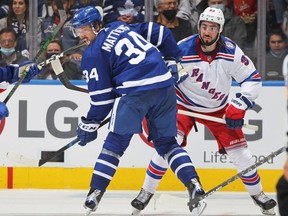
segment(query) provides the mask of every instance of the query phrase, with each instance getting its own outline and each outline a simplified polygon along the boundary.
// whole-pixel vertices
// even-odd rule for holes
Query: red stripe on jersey
[[[257,79],[261,78],[260,74],[259,73],[255,74],[252,78],[256,78]]]
[[[150,172],[156,175],[159,175],[163,176],[166,172],[167,171],[162,171],[155,169],[150,163],[148,168]]]
[[[256,182],[259,178],[259,176],[257,172],[256,176],[252,177],[254,178],[249,178],[241,177],[242,181],[247,182],[251,182],[249,183],[254,182]]]
[[[195,55],[191,56],[184,56],[182,57],[182,61],[192,60],[199,59],[200,59],[199,55]]]
[[[217,53],[217,57],[218,56],[224,57],[230,59],[234,59],[234,55],[227,54],[223,53]]]

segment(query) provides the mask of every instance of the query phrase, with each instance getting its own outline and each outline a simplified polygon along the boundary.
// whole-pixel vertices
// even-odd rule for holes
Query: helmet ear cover
[[[202,21],[207,21],[211,22],[216,23],[219,25],[219,32],[220,34],[223,30],[223,28],[225,21],[224,15],[221,9],[209,7],[208,7],[203,11],[204,12],[200,14],[198,22],[198,29],[199,31],[200,27]]]

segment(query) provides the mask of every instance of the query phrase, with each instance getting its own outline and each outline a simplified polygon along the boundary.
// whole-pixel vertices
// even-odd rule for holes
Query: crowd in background
[[[170,29],[175,37],[176,41],[180,41],[184,38],[193,34],[197,34],[197,23],[199,14],[208,6],[216,7],[220,9],[224,12],[225,20],[223,35],[235,41],[238,45],[255,64],[257,63],[257,0],[153,0],[154,4],[153,17],[153,21],[162,24]],[[57,26],[61,21],[58,11],[59,4],[65,10],[67,21],[60,30],[56,37],[63,49],[62,51],[81,43],[69,20],[77,9],[81,8],[88,5],[95,6],[100,6],[104,9],[103,26],[113,21],[119,20],[130,23],[144,22],[145,18],[144,10],[145,6],[144,0],[42,0],[38,0],[37,41],[37,45],[39,49],[49,37]],[[29,34],[29,0],[2,0],[0,4],[0,40],[1,50],[0,61],[1,65],[20,62],[26,58],[30,58],[28,38]],[[284,60],[287,55],[288,15],[287,4],[288,6],[288,0],[266,0],[267,5],[266,22],[266,36],[267,40],[266,51],[266,69],[264,77],[267,80],[287,80],[288,57]],[[68,53],[69,60],[79,67],[83,48],[72,53]],[[45,52],[43,58],[47,57]],[[56,76],[46,76],[52,78]]]

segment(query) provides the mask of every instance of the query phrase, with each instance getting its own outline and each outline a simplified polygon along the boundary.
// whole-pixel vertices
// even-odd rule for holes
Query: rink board
[[[0,168],[0,188],[17,189],[27,188],[50,189],[87,189],[90,183],[90,179],[93,170],[90,168],[53,168],[49,167],[45,168],[17,167],[13,167],[4,168]],[[116,173],[107,190],[139,190],[143,183],[146,170],[145,168],[118,168]],[[201,178],[201,181],[205,189],[211,189],[235,175],[237,171],[229,169],[197,169],[198,173]],[[277,181],[282,174],[282,170],[264,170],[260,169],[259,171],[265,192],[275,192],[275,186]],[[181,182],[176,178],[172,171],[169,170],[160,183],[158,190],[177,191],[185,190],[185,188]],[[222,191],[228,191],[241,192],[245,191],[244,186],[239,179],[220,190]]]
[[[41,154],[46,151],[56,151],[74,139],[79,117],[86,114],[89,107],[89,94],[78,92],[67,89],[56,81],[32,81],[32,84],[22,84],[8,103],[10,116],[0,123],[0,188],[68,188],[83,189],[88,188],[93,167],[108,131],[107,125],[99,130],[97,140],[84,147],[76,145],[65,151],[63,162],[50,162],[41,167],[28,167],[6,159],[7,152],[15,152],[37,160],[41,159]],[[286,144],[287,113],[286,94],[284,82],[268,82],[263,85],[261,93],[253,110],[249,110],[244,118],[246,123],[258,125],[260,130],[256,132],[247,129],[243,130],[256,163],[262,158]],[[236,174],[233,165],[225,155],[220,155],[217,151],[217,145],[209,133],[203,126],[198,124],[198,132],[192,131],[188,138],[188,145],[186,149],[190,155],[198,171],[205,188],[212,188]],[[113,190],[138,190],[142,185],[147,165],[155,151],[145,139],[146,134],[144,130],[142,135],[133,136],[131,143],[121,160],[116,175],[109,188]],[[273,192],[275,188],[275,184],[282,172],[283,164],[287,154],[283,153],[262,165],[259,170],[265,190]],[[158,188],[162,190],[183,190],[184,188],[169,170]],[[243,184],[238,180],[232,184],[222,189],[228,191],[244,191]],[[5,93],[1,95],[3,101],[13,86],[11,85]],[[73,82],[84,89],[84,81]],[[238,87],[233,86],[231,97],[238,91]]]

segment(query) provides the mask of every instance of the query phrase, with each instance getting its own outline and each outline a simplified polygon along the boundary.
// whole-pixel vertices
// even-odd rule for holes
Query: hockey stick
[[[81,88],[72,84],[65,73],[59,59],[64,56],[65,53],[75,49],[78,49],[86,45],[85,43],[78,45],[70,48],[58,55],[54,55],[50,58],[39,64],[41,66],[47,65],[47,64],[51,63],[51,65],[55,73],[61,82],[65,87],[69,89],[78,91],[86,93],[88,93],[88,90],[83,88]]]
[[[258,167],[259,166],[263,164],[269,160],[275,157],[283,152],[288,150],[287,147],[282,147],[276,151],[271,153],[267,156],[252,165],[244,170],[235,175],[222,183],[218,185],[204,194],[200,196],[190,200],[188,203],[188,206],[190,206],[194,205],[200,201],[211,195],[222,188],[233,182],[242,176]]]
[[[34,58],[33,62],[37,62],[41,56],[44,51],[45,51],[49,44],[55,37],[60,30],[62,28],[66,21],[68,21],[67,17],[66,16],[66,11],[65,14],[65,18],[64,16],[63,18],[64,14],[62,11],[63,10],[59,10],[60,19],[61,21],[50,36],[42,46]],[[13,87],[6,97],[3,102],[6,104],[10,99],[18,88],[25,78],[27,71],[25,70]]]
[[[15,162],[29,166],[37,166],[39,167],[50,161],[52,159],[64,152],[66,150],[73,146],[80,141],[78,137],[73,140],[55,152],[52,153],[45,158],[38,160],[36,160],[32,159],[20,154],[9,152],[6,155],[7,158]],[[110,117],[101,122],[101,123],[98,129],[105,125],[110,121]]]
[[[81,88],[72,84],[65,73],[62,66],[60,60],[58,59],[54,59],[56,60],[51,61],[51,65],[55,73],[61,82],[65,87],[69,89],[86,93],[88,93],[88,90],[83,88]]]
[[[42,67],[49,64],[53,61],[61,58],[67,53],[73,50],[76,50],[85,46],[87,45],[84,43],[80,44],[79,44],[69,48],[69,49],[66,50],[61,53],[52,55],[50,58],[43,61],[37,64],[38,66]]]
[[[87,93],[88,93],[88,90],[74,85],[72,84],[65,73],[66,72],[62,73],[61,73],[57,75],[57,76],[63,85],[67,88],[73,90],[82,92]]]
[[[181,114],[197,118],[202,118],[200,119],[208,120],[224,124],[226,124],[226,123],[225,119],[215,117],[202,114],[193,112],[189,112],[184,110],[178,110],[178,113]],[[259,127],[255,125],[245,124],[244,123],[243,127],[249,129],[256,131],[260,130],[259,129]]]

